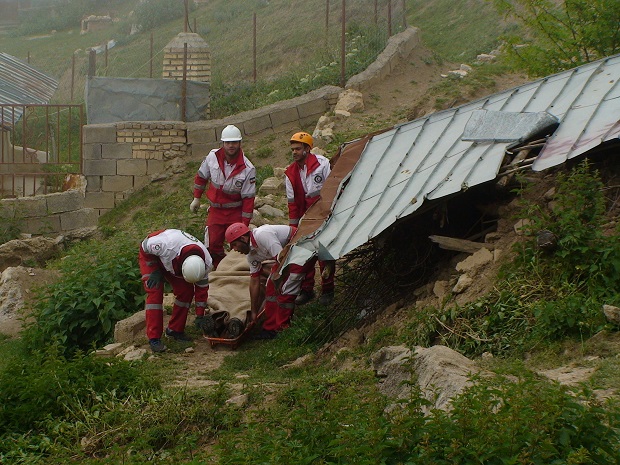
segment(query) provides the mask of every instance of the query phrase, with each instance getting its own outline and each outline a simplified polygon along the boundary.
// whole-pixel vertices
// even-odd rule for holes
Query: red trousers
[[[168,272],[164,271],[165,280],[171,284],[175,298],[170,319],[168,325],[169,329],[179,332],[184,332],[188,314],[192,301],[195,297],[196,316],[204,315],[208,296],[208,286],[204,287],[196,286],[187,282],[183,279],[175,276]],[[163,305],[164,285],[163,281],[159,286],[153,288],[146,288],[146,280],[143,280],[144,287],[146,292],[145,316],[146,322],[146,334],[149,339],[157,339],[161,338],[163,331],[163,315],[164,309]]]
[[[316,262],[318,261],[321,274],[321,285],[322,293],[330,293],[334,291],[335,285],[334,274],[335,276],[335,261],[332,260],[328,261],[321,261],[315,258],[308,262],[307,266],[308,266],[302,286],[302,290],[310,292],[314,289],[316,271],[315,266]],[[324,271],[327,265],[331,266],[328,277],[324,277]]]
[[[225,243],[225,230],[232,224],[238,222],[242,222],[247,225],[249,221],[244,222],[241,209],[228,209],[218,208],[210,206],[206,222],[207,231],[205,235],[205,243],[211,256],[213,263],[212,271],[216,270],[219,263],[225,256],[224,241]]]
[[[301,285],[305,278],[308,265],[302,266],[293,264],[289,265],[289,272],[277,286],[271,278],[278,271],[279,265],[277,262],[273,267],[270,275],[267,279],[265,297],[265,320],[263,324],[263,329],[271,331],[282,331],[290,326],[290,321],[294,311],[295,306],[294,302],[301,289]]]

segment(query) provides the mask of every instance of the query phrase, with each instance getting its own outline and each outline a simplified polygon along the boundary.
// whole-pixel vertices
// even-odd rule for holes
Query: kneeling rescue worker
[[[261,299],[261,288],[260,279],[264,261],[276,260],[267,279],[265,293],[265,314],[266,318],[257,339],[273,339],[283,330],[290,326],[290,321],[294,311],[296,297],[299,293],[306,273],[306,267],[293,264],[289,265],[289,273],[278,285],[273,281],[279,267],[278,256],[284,247],[294,235],[296,228],[284,225],[263,225],[251,231],[244,223],[234,223],[226,229],[226,240],[230,245],[231,249],[246,255],[249,264],[251,277],[249,287],[251,306],[251,316],[254,321],[262,304]]]
[[[212,267],[212,259],[204,244],[190,234],[177,229],[166,229],[151,233],[142,241],[139,252],[139,263],[144,288],[147,294],[145,306],[146,322],[146,332],[152,352],[164,352],[166,347],[161,340],[163,329],[163,312],[164,280],[170,283],[175,297],[171,316],[165,332],[166,336],[183,341],[191,340],[185,333],[186,320],[192,301],[195,296],[196,326],[201,328],[204,324],[209,285],[208,274]]]

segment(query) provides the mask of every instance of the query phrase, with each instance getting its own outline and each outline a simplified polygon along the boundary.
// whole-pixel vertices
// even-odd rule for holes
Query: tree
[[[620,0],[492,0],[497,10],[507,18],[515,20],[518,25],[514,33],[503,37],[506,44],[506,50],[509,61],[523,69],[533,76],[541,76],[569,69],[620,52]]]

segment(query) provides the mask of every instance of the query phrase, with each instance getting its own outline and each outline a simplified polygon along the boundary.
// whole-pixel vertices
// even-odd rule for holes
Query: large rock
[[[145,311],[142,310],[127,318],[116,323],[114,333],[114,341],[118,343],[123,343],[132,342],[140,337],[144,337],[146,324],[145,319]]]
[[[285,189],[284,180],[281,178],[275,177],[270,177],[264,180],[259,190],[259,195],[264,196],[271,194],[276,195],[284,193]]]
[[[19,267],[9,267],[4,270],[0,276],[0,332],[9,336],[14,336],[18,335],[22,327],[23,319],[27,317],[30,313],[33,296],[32,287],[40,287],[56,279],[58,273],[55,271],[17,266]]]
[[[60,236],[53,238],[39,236],[27,239],[15,239],[0,245],[0,271],[4,271],[7,267],[14,267],[30,263],[42,266],[49,260],[59,254],[63,249],[64,238]]]
[[[266,216],[274,218],[281,218],[285,216],[285,213],[281,210],[272,206],[268,205],[263,205],[263,206],[258,209],[258,210],[263,217]]]
[[[413,352],[405,346],[396,346],[384,347],[371,356],[373,367],[377,375],[382,378],[379,388],[382,393],[396,400],[407,399],[411,394],[410,381],[415,380],[419,386],[423,397],[431,403],[430,407],[424,408],[425,414],[434,409],[449,409],[450,401],[471,384],[470,377],[479,371],[474,362],[448,347],[438,345],[429,348],[417,347]]]
[[[363,97],[362,93],[356,90],[352,89],[347,89],[340,94],[338,101],[334,109],[336,113],[342,111],[350,113],[361,112],[364,110],[364,104]]]

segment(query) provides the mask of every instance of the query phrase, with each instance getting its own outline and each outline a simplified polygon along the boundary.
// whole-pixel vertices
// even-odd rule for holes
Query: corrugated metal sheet
[[[58,85],[56,80],[42,73],[23,61],[5,53],[0,53],[0,104],[11,104],[15,105],[32,104],[47,104],[52,97]],[[10,126],[20,118],[24,108],[16,107],[0,111],[0,123],[4,126]]]
[[[496,178],[507,150],[535,136],[550,136],[531,168],[541,170],[560,164],[620,135],[620,54],[541,79],[464,105],[403,124],[343,147],[332,174],[323,187],[321,200],[306,213],[296,237],[298,241],[290,250],[286,263],[303,263],[314,254],[325,259],[337,259],[372,239],[398,220],[414,213],[428,200],[438,199]]]

